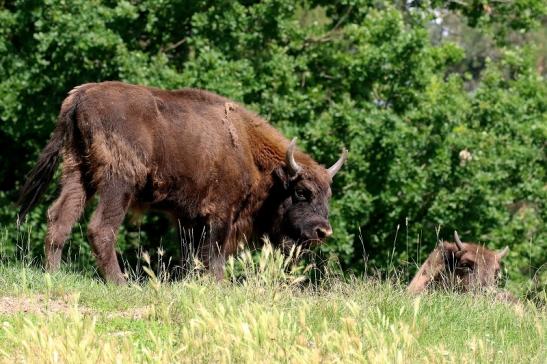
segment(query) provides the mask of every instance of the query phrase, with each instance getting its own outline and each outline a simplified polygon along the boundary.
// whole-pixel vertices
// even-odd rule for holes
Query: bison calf
[[[162,210],[186,228],[192,228],[206,235],[201,246],[195,248],[205,265],[220,279],[223,275],[224,259],[236,250],[239,242],[268,234],[273,242],[289,241],[306,246],[322,241],[332,234],[328,218],[328,202],[331,196],[330,183],[347,159],[347,151],[329,168],[324,168],[306,154],[297,150],[294,141],[290,142],[264,120],[231,100],[203,90],[189,89],[170,91],[118,82],[82,84],[72,90],[62,104],[57,126],[22,190],[19,217],[20,221],[37,202],[52,178],[61,155],[63,159],[60,195],[48,211],[48,230],[45,243],[46,267],[51,271],[59,268],[63,246],[72,228],[93,196],[99,196],[99,202],[88,226],[88,236],[100,271],[106,280],[122,284],[124,280],[115,252],[116,235],[129,208]]]
[[[455,230],[454,235],[455,242],[441,242],[432,252],[411,281],[407,289],[410,292],[416,294],[422,292],[431,285],[437,285],[442,287],[451,288],[462,291],[468,291],[495,287],[500,273],[500,261],[508,252],[508,246],[499,252],[494,252],[480,245],[471,243],[462,243],[456,231]]]

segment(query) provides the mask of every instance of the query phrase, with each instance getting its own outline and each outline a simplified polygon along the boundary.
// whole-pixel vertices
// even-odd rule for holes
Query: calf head
[[[276,210],[274,234],[278,239],[301,245],[305,248],[323,241],[332,234],[332,229],[328,219],[328,203],[331,196],[330,186],[332,179],[344,164],[347,158],[347,150],[344,149],[339,160],[327,169],[313,163],[309,165],[302,165],[295,161],[294,152],[296,142],[293,138],[287,149],[284,165],[277,168],[274,173],[277,180],[279,193],[277,197],[278,204]]]
[[[454,242],[441,242],[430,255],[419,270],[411,282],[408,287],[408,292],[417,293],[424,291],[432,282],[438,284],[446,288],[450,288],[465,291],[483,289],[495,286],[499,277],[501,259],[508,253],[508,247],[498,252],[491,251],[483,246],[471,243],[462,243],[456,231],[454,233]]]

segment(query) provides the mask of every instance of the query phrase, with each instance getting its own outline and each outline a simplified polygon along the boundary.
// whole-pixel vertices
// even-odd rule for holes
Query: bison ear
[[[273,174],[278,178],[282,185],[285,190],[289,189],[290,179],[289,177],[282,166],[278,166],[278,167],[274,169]]]

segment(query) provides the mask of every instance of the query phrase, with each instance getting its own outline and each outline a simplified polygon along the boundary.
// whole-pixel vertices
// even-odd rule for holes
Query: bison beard
[[[118,283],[126,281],[119,266],[115,250],[117,232],[129,209],[164,211],[185,227],[207,232],[205,242],[199,249],[199,257],[218,279],[223,277],[225,257],[235,252],[238,242],[268,234],[275,243],[287,239],[303,246],[322,241],[333,233],[328,221],[328,201],[331,195],[330,183],[347,158],[346,149],[335,164],[326,170],[306,154],[296,150],[295,141],[290,142],[264,120],[235,103],[216,94],[194,89],[169,91],[117,82],[80,85],[72,90],[62,104],[57,127],[21,191],[19,222],[35,204],[53,177],[59,157],[63,158],[60,195],[48,210],[48,230],[45,242],[46,266],[50,271],[59,269],[63,246],[72,228],[83,212],[87,202],[96,194],[100,199],[88,227],[88,237],[100,271],[106,280]]]

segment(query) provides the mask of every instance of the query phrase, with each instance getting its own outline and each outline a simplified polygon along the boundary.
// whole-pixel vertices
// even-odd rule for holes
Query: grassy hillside
[[[496,302],[490,297],[437,293],[415,298],[406,295],[400,287],[372,280],[328,278],[321,287],[304,285],[298,273],[281,269],[286,262],[267,248],[257,263],[245,256],[233,265],[227,281],[218,284],[203,276],[173,283],[164,283],[149,270],[150,279],[145,283],[132,283],[124,287],[106,285],[94,279],[71,273],[45,274],[33,268],[12,265],[0,267],[0,359],[4,362],[163,362],[300,362],[304,363],[335,362],[456,362],[541,363],[547,355],[545,338],[547,325],[546,312],[526,304],[516,306]]]

